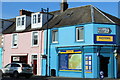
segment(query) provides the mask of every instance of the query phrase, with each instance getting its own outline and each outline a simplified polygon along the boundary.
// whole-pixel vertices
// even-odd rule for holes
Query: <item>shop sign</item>
[[[103,28],[98,28],[98,33],[105,33],[103,34],[107,33],[110,33],[111,31],[111,29],[109,28],[105,28],[101,27]]]
[[[20,57],[13,57],[13,61],[20,61]]]
[[[111,44],[115,44],[115,35],[107,35],[99,34],[95,34],[94,37],[94,43],[98,43],[107,44],[105,43],[109,44],[107,43]]]
[[[60,53],[64,53],[62,54],[67,53],[82,53],[82,51],[80,50],[62,50],[60,51],[58,52]]]

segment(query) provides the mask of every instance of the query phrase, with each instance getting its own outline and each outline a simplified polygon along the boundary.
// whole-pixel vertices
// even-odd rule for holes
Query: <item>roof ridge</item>
[[[110,21],[110,22],[115,23],[112,19],[111,19],[100,10],[96,7],[94,6],[93,6],[97,11]]]
[[[69,9],[73,9],[85,7],[91,6],[93,5],[84,5],[79,7],[67,8]]]

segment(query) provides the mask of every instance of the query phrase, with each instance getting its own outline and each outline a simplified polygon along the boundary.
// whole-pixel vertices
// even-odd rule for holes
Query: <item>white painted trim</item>
[[[29,53],[24,53],[20,54],[22,53],[16,54],[18,53],[12,53],[11,56],[27,56],[28,54]]]
[[[39,45],[39,31],[32,31],[31,34],[31,47],[38,47]],[[36,32],[38,33],[38,44],[37,45],[33,45],[33,33]]]
[[[91,5],[91,14],[92,22],[94,22],[94,14],[93,5]]]
[[[93,6],[96,10],[106,18],[113,23],[116,23],[113,21],[103,13],[98,9],[97,8]]]
[[[56,31],[57,31],[57,39],[59,36],[58,37],[58,33],[59,35],[58,30],[52,30],[52,43],[58,43],[58,39],[57,41],[53,41],[53,32]]]
[[[11,42],[11,48],[18,48],[18,33],[14,33],[10,36],[12,36],[11,39],[12,37]],[[17,46],[13,46],[13,35],[16,34],[17,34]]]
[[[84,41],[84,38],[80,40],[77,39],[77,29],[83,27],[84,29],[84,26],[79,26],[81,27],[76,27],[76,37],[75,35],[76,39],[76,42],[79,42]],[[83,38],[85,34],[84,35],[84,30],[83,33]]]

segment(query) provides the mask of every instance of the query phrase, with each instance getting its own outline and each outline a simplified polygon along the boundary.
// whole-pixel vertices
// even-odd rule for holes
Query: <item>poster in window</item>
[[[88,61],[85,61],[85,64],[88,65]]]
[[[68,63],[69,61],[68,65],[69,65],[68,69],[82,69],[82,60],[81,62],[82,59],[81,54],[69,54],[68,57]]]

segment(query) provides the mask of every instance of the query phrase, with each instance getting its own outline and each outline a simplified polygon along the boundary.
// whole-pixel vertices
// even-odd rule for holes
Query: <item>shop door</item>
[[[110,57],[106,57],[100,56],[100,71],[103,71],[104,73],[104,77],[108,77],[108,66]]]
[[[37,72],[37,60],[33,60],[33,72],[36,76]]]

